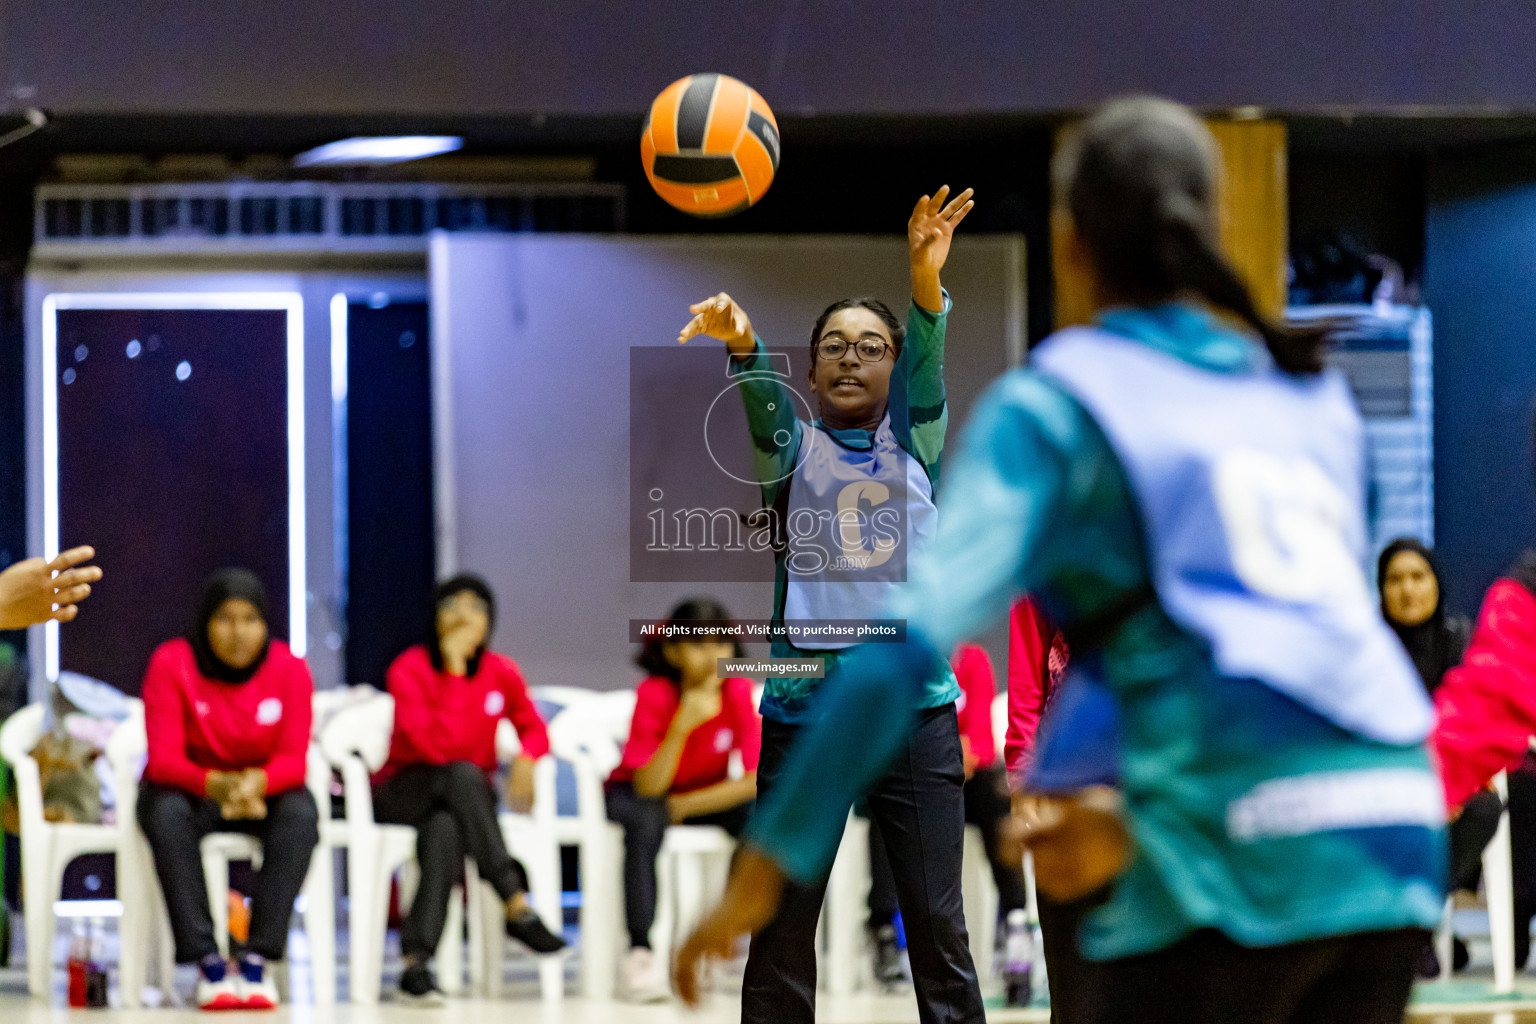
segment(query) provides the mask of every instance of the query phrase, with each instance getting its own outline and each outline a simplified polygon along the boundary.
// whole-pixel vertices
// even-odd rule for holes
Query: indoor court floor
[[[318,1009],[305,1001],[267,1013],[237,1013],[236,1018],[243,1021],[267,1020],[275,1024],[506,1024],[509,1020],[521,1024],[735,1024],[739,1019],[739,1000],[733,991],[717,992],[697,1014],[675,1003],[637,1007],[615,1002],[592,1002],[571,996],[559,1003],[540,1002],[532,982],[511,985],[512,997],[500,1000],[452,999],[442,1008],[426,1009],[397,1006],[387,1001],[371,1007],[342,1004]],[[81,1024],[155,1024],[192,1018],[196,1011],[179,1008],[142,1009],[68,1010],[65,1005],[62,973],[50,1004],[28,998],[23,971],[0,968],[0,1019],[9,1024],[49,1024],[78,1019]],[[1405,1019],[1412,1024],[1536,1024],[1536,977],[1521,978],[1522,998],[1499,1007],[1423,1002],[1427,993],[1420,993],[1420,1004]],[[841,998],[821,997],[816,1018],[824,1024],[915,1024],[918,1015],[909,989],[886,995],[864,994]],[[988,1008],[988,1024],[1046,1024],[1050,1013],[1041,1009],[1015,1010]],[[732,981],[724,981],[722,991],[736,987]]]
[[[740,1019],[739,995],[744,958],[717,966],[710,980],[711,994],[702,1010],[692,1013],[676,1002],[639,1007],[612,1001],[595,1002],[576,997],[577,961],[566,961],[566,998],[559,1002],[541,1002],[532,958],[512,953],[504,962],[503,999],[453,998],[444,1007],[428,1009],[396,1005],[389,1001],[395,979],[386,972],[383,1000],[378,1006],[312,1006],[306,944],[302,931],[291,934],[293,1004],[271,1012],[236,1013],[240,1021],[268,1020],[275,1024],[527,1024],[735,1024]],[[1536,1024],[1536,971],[1516,976],[1517,993],[1495,1001],[1488,995],[1492,979],[1491,951],[1484,937],[1469,937],[1472,965],[1452,982],[1420,984],[1406,1020],[1412,1024]],[[53,998],[48,1003],[28,998],[23,958],[14,954],[10,967],[0,968],[0,1020],[7,1024],[55,1024],[64,1019],[78,1019],[81,1024],[146,1024],[193,1019],[197,1011],[181,1007],[150,1009],[67,1009],[65,971],[55,969]],[[866,992],[844,997],[820,996],[816,1020],[822,1024],[916,1024],[918,1017],[910,986],[885,994]],[[1002,1009],[998,984],[986,985],[988,1024],[1047,1024],[1048,1009]],[[190,966],[177,968],[177,989],[186,999],[196,978]],[[108,964],[115,964],[116,942],[109,931],[104,951]],[[346,956],[341,956],[338,965],[343,994],[346,987]],[[111,968],[112,1002],[117,1004],[116,977]],[[63,936],[55,961],[63,963]]]
[[[676,1005],[634,1006],[569,999],[554,1006],[535,1001],[454,1000],[441,1009],[402,1008],[384,1004],[374,1007],[339,1006],[321,1009],[300,1005],[262,1014],[236,1014],[238,1020],[267,1020],[275,1024],[486,1024],[675,1024],[734,1024],[739,1018],[739,1005],[735,999],[718,998],[696,1015]],[[26,998],[23,986],[7,981],[0,989],[0,1018],[11,1024],[53,1024],[70,1018],[107,1024],[148,1024],[188,1018],[193,1011],[170,1009],[148,1010],[65,1010],[58,1003],[51,1007]],[[817,1019],[825,1024],[909,1024],[918,1020],[910,994],[883,996],[864,996],[822,1001]],[[1460,1013],[1413,1013],[1406,1019],[1413,1024],[1536,1024],[1535,1000],[1524,1010],[1489,1012],[1485,1010]],[[989,1024],[1048,1021],[1047,1011],[988,1010]]]

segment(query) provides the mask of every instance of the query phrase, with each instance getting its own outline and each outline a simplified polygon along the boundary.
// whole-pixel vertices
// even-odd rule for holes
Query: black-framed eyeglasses
[[[883,339],[871,338],[862,338],[851,345],[860,362],[875,363],[881,361],[891,346],[889,342]],[[839,360],[849,351],[850,343],[841,337],[831,336],[820,340],[815,348],[818,360]]]

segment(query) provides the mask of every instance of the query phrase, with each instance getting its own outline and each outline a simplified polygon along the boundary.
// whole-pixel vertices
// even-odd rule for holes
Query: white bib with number
[[[1225,677],[1258,679],[1340,726],[1371,740],[1402,744],[1423,740],[1432,725],[1432,709],[1403,649],[1381,618],[1365,574],[1363,429],[1343,377],[1334,370],[1312,378],[1292,377],[1271,369],[1243,374],[1205,370],[1140,342],[1096,328],[1074,328],[1060,332],[1034,353],[1033,364],[1081,402],[1099,424],[1127,472],[1146,531],[1155,584],[1161,604],[1174,621],[1210,642],[1216,667]]]

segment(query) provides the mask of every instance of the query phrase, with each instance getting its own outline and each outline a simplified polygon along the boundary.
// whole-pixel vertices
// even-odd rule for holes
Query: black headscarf
[[[481,659],[488,646],[496,621],[496,605],[494,596],[485,580],[475,574],[461,573],[441,582],[436,586],[432,605],[433,611],[426,645],[432,665],[439,672],[443,671],[444,665],[436,623],[436,612],[443,602],[464,591],[469,591],[480,597],[487,607],[488,621],[485,637],[468,660],[466,667],[466,676],[472,677],[477,673]]]
[[[1519,583],[1536,596],[1536,550],[1526,550],[1507,573],[1507,577]]]
[[[227,683],[240,684],[252,678],[264,662],[270,647],[270,636],[253,662],[244,669],[235,669],[217,657],[210,646],[207,630],[212,618],[225,601],[235,599],[247,601],[255,608],[265,623],[269,619],[264,589],[258,577],[251,571],[239,568],[225,568],[214,573],[206,583],[188,639],[194,653],[199,672],[205,677]]]
[[[1412,538],[1399,538],[1386,546],[1379,557],[1377,571],[1378,590],[1383,617],[1400,639],[1411,658],[1427,691],[1434,693],[1447,671],[1459,663],[1465,651],[1466,633],[1464,620],[1446,616],[1440,574],[1432,549]],[[1439,591],[1435,607],[1429,617],[1418,625],[1410,626],[1396,622],[1388,612],[1385,595],[1385,583],[1388,565],[1395,556],[1404,551],[1415,552],[1425,560],[1436,580]]]

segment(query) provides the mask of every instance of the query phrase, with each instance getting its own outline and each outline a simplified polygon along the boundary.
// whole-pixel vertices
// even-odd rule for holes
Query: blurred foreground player
[[[1036,351],[1032,369],[1009,372],[978,404],[947,488],[938,534],[886,611],[908,622],[908,642],[865,646],[825,683],[825,714],[792,748],[776,789],[762,803],[726,898],[680,953],[676,975],[684,997],[694,997],[699,960],[728,954],[733,938],[771,915],[782,881],[813,876],[831,859],[849,802],[904,741],[912,712],[893,694],[927,676],[943,650],[1001,618],[1016,595],[1028,591],[1064,630],[1074,660],[1040,738],[1027,786],[1047,797],[1030,836],[1039,886],[1063,899],[1115,882],[1106,902],[1086,916],[1078,939],[1085,956],[1101,962],[1094,1019],[1119,1022],[1400,1022],[1425,934],[1440,917],[1445,867],[1444,801],[1425,746],[1432,710],[1408,658],[1377,613],[1362,567],[1365,540],[1362,426],[1341,375],[1323,372],[1322,337],[1272,326],[1216,247],[1217,147],[1207,128],[1183,106],[1143,97],[1108,104],[1067,141],[1054,163],[1056,273],[1090,297],[1097,325],[1061,331]],[[1233,313],[1252,333],[1235,333],[1212,310]]]

